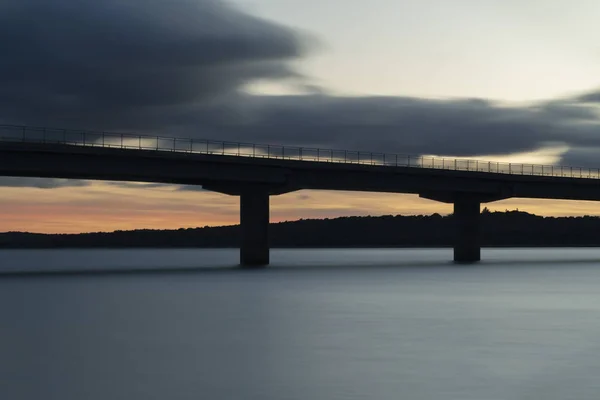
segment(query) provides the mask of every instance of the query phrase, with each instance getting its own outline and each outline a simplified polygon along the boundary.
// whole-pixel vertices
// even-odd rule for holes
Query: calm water
[[[452,257],[449,250],[274,250],[274,267],[264,271],[241,271],[229,268],[236,263],[238,253],[232,250],[52,251],[0,251],[1,270],[132,269],[172,268],[181,270],[165,273],[8,276],[0,278],[0,399],[108,400],[185,399],[454,399],[458,400],[519,399],[599,399],[600,383],[600,249],[504,250],[484,250],[485,262],[477,266],[456,266],[446,262]],[[187,272],[180,269],[199,266],[200,270]]]

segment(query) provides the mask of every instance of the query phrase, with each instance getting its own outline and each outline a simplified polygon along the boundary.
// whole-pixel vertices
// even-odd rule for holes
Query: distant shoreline
[[[310,219],[270,224],[270,247],[276,249],[364,249],[449,248],[453,246],[456,232],[452,215],[430,215],[404,216],[396,215],[356,217],[343,217],[331,219]],[[159,230],[146,229],[105,233],[55,234],[41,234],[12,232],[0,234],[0,249],[217,249],[238,248],[240,241],[240,225],[229,226]],[[481,215],[480,245],[485,248],[581,248],[600,247],[600,217],[593,216],[575,217],[543,217],[519,211],[489,212],[484,209]]]

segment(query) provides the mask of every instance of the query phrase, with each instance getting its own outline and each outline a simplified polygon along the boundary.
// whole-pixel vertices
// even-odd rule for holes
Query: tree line
[[[307,219],[270,224],[270,242],[273,247],[450,247],[454,243],[453,215],[429,215],[407,216],[395,215],[356,217],[344,217],[329,219]],[[0,248],[77,248],[182,247],[217,248],[238,246],[240,233],[238,224],[233,226],[207,227],[171,230],[144,230],[118,231],[107,233],[59,234],[39,234],[12,232],[0,234]],[[575,217],[543,217],[520,211],[490,212],[484,209],[481,216],[481,242],[483,246],[535,246],[600,246],[600,218],[595,216]]]

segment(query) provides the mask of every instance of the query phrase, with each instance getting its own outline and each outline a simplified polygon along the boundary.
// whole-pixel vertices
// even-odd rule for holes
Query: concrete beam
[[[270,209],[269,211],[269,191],[264,187],[259,186],[252,188],[248,187],[240,194],[240,217],[241,233],[240,264],[244,267],[260,267],[268,265],[270,260],[269,239],[268,234]]]
[[[508,193],[488,193],[466,192],[437,191],[436,191],[429,191],[431,192],[420,193],[418,197],[445,203],[454,203],[466,197],[476,199],[480,203],[487,203],[506,199],[512,197],[512,195]]]
[[[480,261],[481,257],[480,252],[481,247],[480,242],[480,202],[476,197],[462,196],[461,198],[457,198],[454,203],[454,213],[453,217],[456,231],[455,235],[454,254],[454,261],[458,263],[471,263]]]
[[[233,183],[205,182],[207,183],[203,183],[202,188],[211,191],[228,195],[240,196],[244,193],[260,190],[266,191],[270,195],[280,195],[290,193],[299,190],[299,189],[286,184],[282,184],[276,185],[272,184],[250,183],[241,182]]]

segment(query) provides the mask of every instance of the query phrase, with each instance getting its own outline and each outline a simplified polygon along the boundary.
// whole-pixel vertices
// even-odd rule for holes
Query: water
[[[477,266],[457,266],[450,264],[451,250],[274,250],[274,267],[264,271],[236,271],[237,252],[232,250],[78,250],[0,251],[1,270],[146,269],[171,268],[171,272],[116,274],[3,276],[0,280],[0,399],[27,399],[72,400],[139,399],[454,399],[458,400],[519,399],[597,399],[600,388],[597,378],[600,368],[600,249],[508,249],[483,251],[485,262]],[[197,271],[184,270],[202,265]]]

